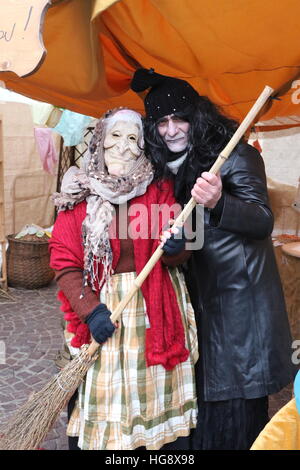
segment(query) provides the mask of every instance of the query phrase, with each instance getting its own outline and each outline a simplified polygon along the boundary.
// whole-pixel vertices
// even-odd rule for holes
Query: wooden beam
[[[6,254],[6,249],[5,226],[5,216],[4,193],[4,164],[3,141],[2,122],[2,118],[0,114],[0,243],[2,254],[2,273],[0,277],[0,283],[3,289],[7,290],[7,275]]]

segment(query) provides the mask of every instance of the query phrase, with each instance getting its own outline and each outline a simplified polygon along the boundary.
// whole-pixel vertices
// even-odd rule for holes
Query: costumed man
[[[204,244],[202,249],[195,250],[188,263],[186,278],[196,315],[199,346],[199,360],[196,366],[198,405],[198,423],[192,437],[193,449],[249,449],[258,434],[268,421],[268,395],[276,393],[292,381],[295,373],[291,358],[291,337],[284,299],[270,236],[273,228],[273,216],[269,205],[263,159],[257,150],[242,140],[222,167],[220,175],[209,174],[209,170],[237,128],[237,123],[223,115],[208,98],[202,96],[186,81],[158,74],[154,70],[137,69],[130,87],[138,93],[149,89],[144,99],[146,115],[144,131],[146,153],[154,166],[156,179],[173,176],[176,200],[185,205],[192,195],[198,204],[204,205]]]
[[[190,431],[196,425],[197,405],[194,375],[194,365],[197,359],[197,334],[193,310],[186,289],[183,276],[175,266],[189,256],[185,249],[184,239],[176,239],[162,228],[180,207],[173,196],[172,182],[152,183],[153,169],[143,150],[143,129],[141,115],[132,110],[124,108],[111,111],[98,121],[82,169],[71,167],[63,177],[62,192],[54,194],[54,201],[59,210],[50,242],[50,264],[56,273],[56,280],[60,289],[59,295],[67,323],[66,338],[72,354],[78,353],[80,346],[90,341],[90,334],[101,346],[98,358],[89,370],[83,384],[79,387],[78,398],[70,413],[67,433],[70,438],[72,449],[93,450],[116,450],[185,448]],[[163,246],[164,254],[122,313],[117,326],[113,325],[109,317],[130,288],[160,242]],[[165,211],[156,211],[161,205]]]

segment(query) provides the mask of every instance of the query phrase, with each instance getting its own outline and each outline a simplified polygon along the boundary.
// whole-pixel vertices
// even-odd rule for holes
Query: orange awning
[[[280,100],[272,100],[271,105],[264,113],[263,119],[300,114],[300,82],[296,82],[300,74],[299,20],[300,4],[298,0],[288,0],[281,2],[254,0],[245,2],[240,0],[125,0],[68,0],[55,2],[46,14],[43,37],[47,53],[45,60],[37,72],[21,79],[11,72],[0,73],[0,77],[8,88],[27,96],[81,113],[97,117],[113,106],[128,106],[143,111],[142,99],[129,90],[130,79],[136,67],[153,67],[157,72],[188,80],[201,94],[206,95],[227,113],[238,119],[245,115],[264,87],[268,85],[277,90]]]

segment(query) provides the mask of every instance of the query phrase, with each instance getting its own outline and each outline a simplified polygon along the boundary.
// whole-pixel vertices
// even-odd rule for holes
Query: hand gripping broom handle
[[[210,170],[210,173],[216,174],[220,169],[244,134],[256,116],[273,92],[274,91],[271,87],[266,86],[228,143],[219,156]],[[125,297],[121,301],[110,317],[111,321],[115,322],[131,299],[141,286],[144,281],[149,274],[156,263],[164,253],[162,248],[159,245],[141,272],[136,278],[131,288]],[[196,205],[196,201],[192,197],[176,219],[173,225],[173,228],[182,226]],[[93,339],[87,351],[91,356],[95,353],[99,346],[99,344]]]

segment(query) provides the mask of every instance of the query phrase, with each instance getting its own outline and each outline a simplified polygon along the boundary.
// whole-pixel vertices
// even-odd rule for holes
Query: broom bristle
[[[84,378],[89,368],[98,356],[91,357],[86,351],[88,345],[81,347],[81,352],[66,366],[56,375],[38,392],[30,396],[28,400],[16,413],[7,425],[7,429],[0,439],[0,450],[30,450],[37,449],[44,440],[46,436],[54,424],[59,415]]]

